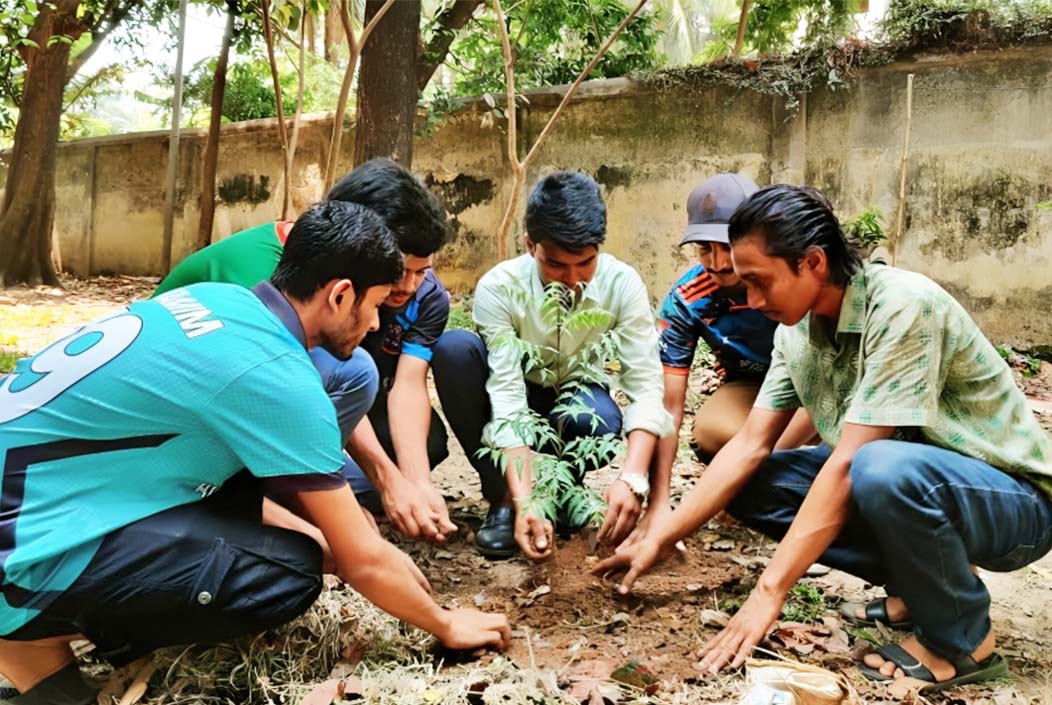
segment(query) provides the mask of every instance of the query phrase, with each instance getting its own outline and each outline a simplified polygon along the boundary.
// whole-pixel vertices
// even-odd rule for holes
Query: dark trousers
[[[207,500],[170,509],[129,525],[108,535],[81,576],[37,617],[3,639],[25,641],[80,633],[94,643],[100,655],[120,667],[158,648],[178,644],[219,642],[281,625],[306,612],[321,590],[321,549],[311,538],[297,532],[261,525],[262,493],[259,482],[243,471]]]
[[[483,447],[483,432],[492,415],[486,384],[489,374],[485,344],[478,336],[468,331],[457,330],[444,333],[436,344],[431,364],[439,399],[448,422],[480,479],[484,498],[492,504],[501,502],[506,495],[507,487],[502,468],[487,457],[479,457],[478,451]],[[569,416],[552,412],[559,395],[559,390],[527,383],[527,406],[547,419],[563,440],[570,441],[576,438],[612,434],[620,435],[622,430],[622,414],[605,386],[594,384],[584,385],[573,400],[593,410],[601,421],[593,429],[593,418],[588,414]],[[589,466],[586,471],[596,469]]]
[[[888,593],[902,597],[911,613],[918,639],[932,651],[950,660],[971,654],[988,634],[990,596],[982,580],[971,572],[971,563],[992,571],[1010,572],[1037,560],[1052,548],[1052,501],[1033,485],[977,459],[931,445],[891,440],[869,442],[855,454],[850,469],[853,514],[820,561],[873,583],[886,585]],[[774,453],[760,468],[727,509],[733,517],[777,540],[783,537],[830,452],[828,445]]]

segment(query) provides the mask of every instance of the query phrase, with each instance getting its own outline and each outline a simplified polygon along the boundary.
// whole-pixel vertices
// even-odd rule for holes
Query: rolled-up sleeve
[[[492,411],[492,419],[483,431],[483,442],[499,449],[528,445],[530,439],[521,437],[510,424],[528,412],[526,389],[517,331],[514,326],[511,308],[514,304],[510,297],[502,295],[499,285],[485,277],[479,283],[474,296],[473,316],[479,333],[486,346],[489,372],[486,388]]]
[[[623,426],[626,434],[638,429],[646,431],[658,437],[662,437],[673,432],[672,416],[664,408],[664,382],[658,343],[658,336],[646,287],[637,273],[633,270],[623,283],[621,303],[617,322],[614,328],[621,366],[620,386],[631,402],[624,412]]]

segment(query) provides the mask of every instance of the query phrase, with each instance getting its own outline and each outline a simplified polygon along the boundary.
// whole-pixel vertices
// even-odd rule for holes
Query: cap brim
[[[700,224],[691,224],[686,227],[683,237],[680,243],[681,246],[689,243],[704,242],[716,242],[725,244],[729,244],[728,223],[702,223]]]

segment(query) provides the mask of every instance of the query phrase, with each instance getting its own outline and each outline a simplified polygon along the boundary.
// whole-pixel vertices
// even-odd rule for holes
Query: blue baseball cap
[[[720,173],[708,179],[694,189],[687,198],[688,224],[679,245],[700,242],[715,242],[729,244],[728,229],[729,219],[738,207],[759,188],[748,176],[731,173]]]

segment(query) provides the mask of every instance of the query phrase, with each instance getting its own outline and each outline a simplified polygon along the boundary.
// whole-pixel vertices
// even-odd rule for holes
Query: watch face
[[[383,352],[394,355],[400,354],[402,347],[402,341],[405,330],[398,322],[393,322],[388,328],[383,338],[382,347]]]

